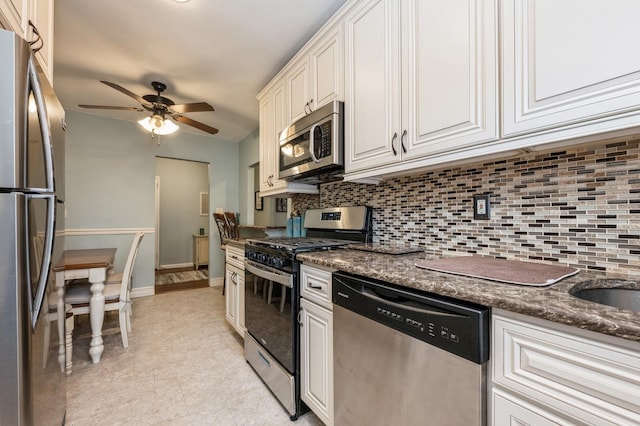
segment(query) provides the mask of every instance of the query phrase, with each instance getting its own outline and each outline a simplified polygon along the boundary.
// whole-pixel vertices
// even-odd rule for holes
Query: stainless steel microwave
[[[334,101],[315,110],[288,126],[280,135],[278,169],[280,179],[293,180],[305,183],[318,183],[342,179],[342,175],[344,171],[344,102]]]

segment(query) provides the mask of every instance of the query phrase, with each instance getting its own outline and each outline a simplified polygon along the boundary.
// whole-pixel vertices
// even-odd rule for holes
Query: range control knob
[[[272,259],[272,265],[277,268],[281,268],[285,266],[286,262],[285,259],[278,257]]]

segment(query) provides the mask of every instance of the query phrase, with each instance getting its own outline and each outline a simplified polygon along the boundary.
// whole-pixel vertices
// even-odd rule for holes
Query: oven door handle
[[[254,262],[250,260],[245,260],[245,269],[251,273],[259,277],[272,281],[276,282],[290,288],[294,287],[293,286],[293,278],[292,274],[280,271]]]

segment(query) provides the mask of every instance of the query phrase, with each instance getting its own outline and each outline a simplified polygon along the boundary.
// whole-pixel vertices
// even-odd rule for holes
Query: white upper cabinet
[[[412,161],[451,152],[497,139],[497,63],[496,8],[495,0],[422,1],[418,0],[364,0],[346,17],[345,28],[346,50],[345,102],[347,106],[345,154],[347,175],[357,172],[360,177],[382,174],[418,166]]]
[[[309,113],[309,104],[312,100],[310,96],[309,71],[309,58],[305,56],[294,67],[286,77],[288,93],[288,101],[289,113],[288,118],[289,124]]]
[[[314,110],[334,100],[344,100],[344,38],[343,25],[341,23],[331,30],[311,48],[310,56],[311,82],[311,92],[310,109]]]
[[[273,196],[290,192],[317,193],[319,189],[314,185],[301,184],[278,179],[279,157],[279,135],[287,125],[287,112],[286,91],[284,82],[279,81],[266,93],[259,99],[259,127],[260,171],[260,196]]]
[[[7,30],[11,30],[23,37],[25,37],[27,26],[28,28],[28,0],[0,0],[0,13],[3,25]]]
[[[547,135],[542,142],[640,125],[640,57],[635,46],[640,38],[640,2],[636,0],[565,0],[560,2],[551,0],[504,0],[501,5],[502,26],[504,137],[546,131]],[[569,129],[558,133],[560,127]]]
[[[309,47],[308,53],[302,56],[292,67],[286,76],[288,95],[288,123],[293,122],[319,107],[324,105],[335,99],[343,100],[344,70],[344,58],[342,25],[337,25]]]
[[[34,42],[32,48],[36,51],[35,56],[43,71],[47,77],[51,85],[53,85],[53,24],[54,0],[0,0],[0,25],[14,32],[19,35],[27,41]],[[37,30],[30,26],[29,21],[33,24]]]
[[[400,2],[396,0],[377,0],[364,2],[346,17],[345,28],[346,49],[345,86],[345,169],[347,173],[359,170],[364,170],[397,161],[397,133],[400,126],[400,70],[399,53],[400,45],[399,22]]]
[[[32,4],[33,9],[31,15],[31,19],[34,25],[37,29],[38,34],[35,34],[33,28],[28,27],[27,40],[36,40],[39,36],[42,40],[32,46],[37,50],[35,56],[52,86],[53,86],[53,47],[54,11],[54,0],[35,0]]]
[[[278,154],[279,148],[278,144],[279,140],[278,136],[285,126],[285,85],[282,83],[276,85],[270,93],[260,103],[260,158],[261,192],[276,191],[286,187],[286,181],[278,179]]]

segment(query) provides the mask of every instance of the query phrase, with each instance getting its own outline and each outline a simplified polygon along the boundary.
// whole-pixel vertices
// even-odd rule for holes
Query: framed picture
[[[286,212],[287,210],[287,199],[285,198],[276,198],[276,212]]]
[[[259,191],[255,191],[255,210],[263,210],[263,197],[260,197],[259,195]]]
[[[200,192],[200,216],[208,216],[209,206],[209,196],[208,192]]]

